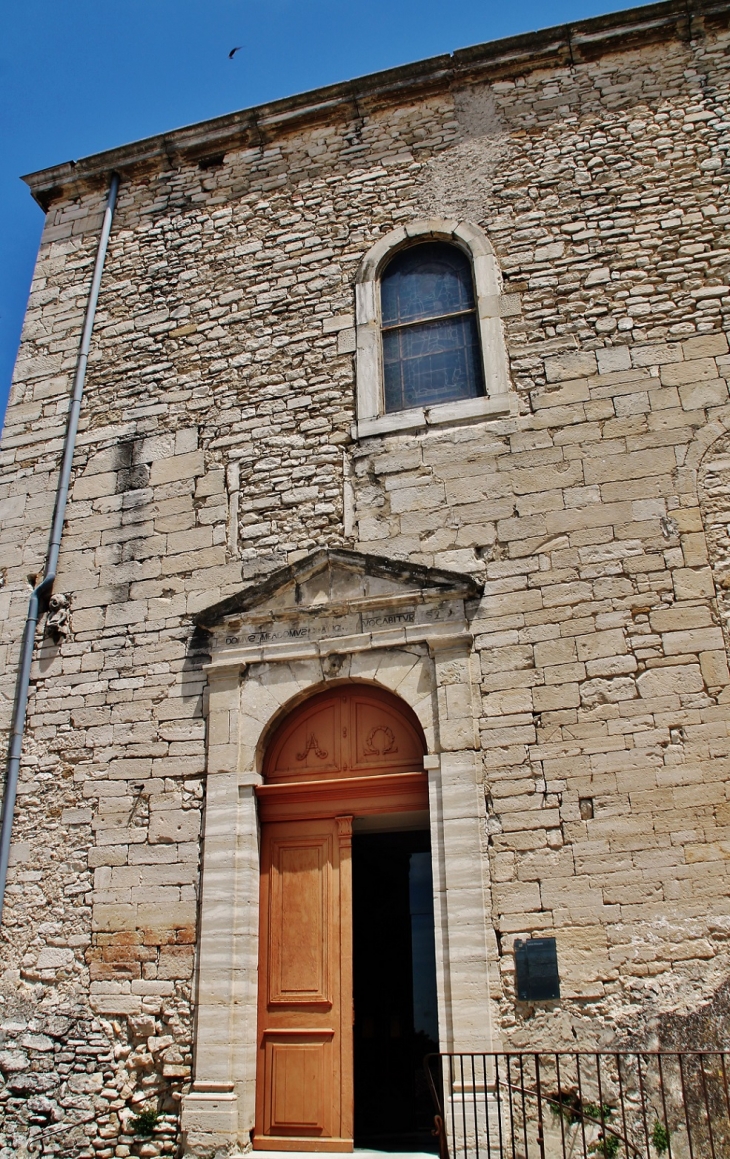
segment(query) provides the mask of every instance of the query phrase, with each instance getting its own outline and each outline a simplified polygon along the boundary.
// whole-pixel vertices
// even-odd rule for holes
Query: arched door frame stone
[[[485,808],[480,776],[476,700],[478,676],[472,673],[471,646],[463,599],[455,601],[451,592],[448,618],[432,604],[428,619],[409,630],[384,628],[344,639],[251,646],[250,639],[222,624],[207,672],[208,764],[199,933],[194,1084],[183,1105],[183,1124],[190,1149],[246,1143],[255,1118],[259,863],[259,839],[255,787],[262,782],[261,767],[266,743],[283,712],[332,681],[365,681],[401,697],[417,715],[426,738],[434,886],[436,951],[441,1050],[492,1050],[487,944],[489,912],[485,896]]]

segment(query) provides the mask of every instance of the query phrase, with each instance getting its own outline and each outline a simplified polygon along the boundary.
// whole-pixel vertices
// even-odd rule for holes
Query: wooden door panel
[[[342,763],[340,722],[341,710],[340,699],[332,698],[323,703],[318,701],[298,715],[292,728],[279,735],[273,742],[267,780],[290,779],[294,776],[309,779],[336,774]]]
[[[350,817],[271,822],[262,826],[260,922],[259,1050],[255,1139],[261,1149],[352,1149],[352,1031]]]
[[[331,875],[333,870],[332,835],[271,838],[269,951],[269,1004],[313,1003],[331,1004],[329,945]]]
[[[423,769],[423,743],[416,730],[403,714],[393,711],[383,697],[375,695],[368,690],[367,694],[353,693],[350,698],[352,726],[350,730],[351,742],[350,768],[351,774],[377,774],[399,770],[416,771]]]
[[[309,1136],[326,1133],[329,1125],[327,1111],[332,1101],[332,1092],[327,1089],[332,1080],[332,1034],[325,1033],[294,1037],[284,1035],[273,1038],[266,1036],[266,1085],[270,1095],[265,1133],[287,1135],[303,1133]]]
[[[422,771],[425,746],[422,730],[415,715],[386,691],[369,685],[350,684],[319,694],[292,712],[275,733],[267,751],[264,768],[266,783],[302,782],[344,777]]]

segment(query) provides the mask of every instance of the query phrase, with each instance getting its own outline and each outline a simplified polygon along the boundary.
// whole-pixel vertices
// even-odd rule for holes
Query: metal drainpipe
[[[35,587],[31,593],[21,648],[10,734],[7,769],[3,796],[0,835],[0,921],[3,909],[24,728],[29,691],[31,667],[38,619],[47,606],[56,575],[69,489],[70,479],[90,346],[102,275],[120,180],[115,172],[111,178],[107,202],[100,235],[75,374],[55,502],[53,518],[42,582]]]

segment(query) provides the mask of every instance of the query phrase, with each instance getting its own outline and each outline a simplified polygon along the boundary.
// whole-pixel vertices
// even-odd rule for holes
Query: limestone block
[[[522,470],[518,469],[510,472],[510,479],[515,495],[525,495],[536,492],[546,493],[552,490],[558,492],[581,484],[583,480],[583,468],[580,461],[567,462],[562,461],[553,465],[543,464],[540,469]]]
[[[54,378],[62,368],[61,355],[42,355],[35,357],[23,357],[22,350],[14,370],[14,382],[26,382],[35,378]]]
[[[213,529],[207,526],[187,529],[183,531],[169,533],[166,538],[166,549],[168,555],[211,547],[213,543]]]
[[[714,688],[727,685],[730,680],[728,669],[727,655],[724,649],[700,653],[700,666],[704,680],[709,688]]]
[[[395,513],[410,511],[421,511],[428,510],[442,506],[444,502],[444,489],[442,484],[435,485],[424,482],[422,486],[412,487],[404,487],[390,493],[390,502],[391,510]]]
[[[531,911],[538,911],[541,907],[540,890],[537,883],[527,882],[522,883],[500,884],[493,884],[493,902],[498,912],[517,914]]]
[[[355,353],[357,347],[356,332],[354,328],[349,328],[340,330],[337,336],[337,354]]]
[[[104,613],[101,607],[97,607],[86,611],[80,610],[74,611],[71,618],[72,630],[74,634],[81,633],[97,632],[103,627],[105,618]]]
[[[678,387],[682,406],[685,411],[696,411],[703,408],[721,406],[728,401],[728,388],[725,378],[714,378],[700,383],[691,383]]]
[[[358,532],[358,538],[363,543],[386,539],[390,538],[391,532],[389,523],[382,520],[368,517],[365,517],[357,520]]]
[[[586,673],[589,678],[600,677],[611,677],[636,671],[638,666],[636,658],[632,655],[618,655],[620,656],[603,657],[586,663]]]
[[[196,904],[194,900],[173,903],[167,902],[159,906],[153,902],[141,903],[137,906],[137,918],[140,927],[147,929],[168,929],[190,927],[194,927],[196,920]]]
[[[180,455],[192,452],[196,450],[198,445],[198,427],[181,427],[175,433],[175,455]]]
[[[195,498],[201,498],[215,496],[225,493],[226,489],[225,480],[225,471],[222,469],[209,470],[205,475],[198,476],[195,489]]]
[[[555,806],[521,811],[517,810],[504,814],[501,818],[504,833],[509,835],[510,846],[516,849],[533,849],[545,845],[545,830],[560,828],[561,821],[559,809]]]
[[[340,331],[352,327],[354,319],[352,314],[347,314],[324,318],[321,326],[325,335],[339,332]]]
[[[630,455],[599,456],[586,460],[584,469],[586,484],[639,479],[673,473],[676,466],[673,454],[666,449],[659,449],[635,451]]]
[[[104,865],[125,865],[127,862],[129,846],[125,845],[118,845],[111,844],[89,849],[88,858],[89,867],[93,868]]]
[[[533,656],[533,649],[531,645],[519,645],[519,646],[484,649],[480,654],[480,661],[481,671],[486,674],[493,672],[505,672],[524,669],[531,669],[536,665]]]
[[[167,809],[160,811],[153,809],[150,817],[149,834],[150,844],[194,841],[200,832],[200,813],[196,810]]]
[[[22,864],[31,860],[31,847],[30,842],[13,841],[11,845],[9,857],[9,865],[13,866]]]
[[[72,950],[67,948],[53,947],[44,947],[39,954],[35,966],[36,970],[56,970],[68,968],[74,962],[74,954]]]
[[[681,386],[685,384],[696,384],[706,381],[717,379],[717,370],[715,362],[710,358],[696,358],[691,360],[665,365],[660,369],[660,379],[663,385],[670,386]]]
[[[575,582],[548,584],[544,585],[542,593],[543,605],[547,608],[578,604],[584,601],[589,601],[593,595],[591,585],[580,581]]]
[[[562,407],[577,403],[588,401],[590,397],[590,393],[587,380],[582,379],[565,382],[561,386],[549,387],[533,391],[531,395],[531,403],[537,411],[554,407]]]
[[[598,658],[625,654],[627,650],[626,640],[622,629],[611,629],[600,632],[594,632],[588,635],[575,637],[575,644],[579,659],[585,661],[594,660]]]
[[[588,708],[594,708],[602,704],[610,704],[633,699],[638,695],[634,679],[629,676],[621,676],[613,678],[597,678],[587,681],[580,686],[580,694],[582,703]]]
[[[165,458],[155,459],[152,463],[150,471],[150,484],[154,487],[180,480],[190,480],[192,490],[192,481],[198,476],[204,474],[204,456],[202,450],[197,450],[182,454],[178,454]]]
[[[455,720],[440,721],[440,738],[442,749],[446,751],[461,751],[476,748],[475,730],[473,721],[468,718],[459,717]]]
[[[672,576],[676,600],[691,600],[712,597],[715,592],[711,568],[702,566],[694,568],[683,568],[675,569]]]
[[[179,554],[164,558],[160,561],[156,561],[157,567],[155,574],[172,575],[187,571],[201,571],[205,569],[218,567],[225,564],[226,554],[224,545],[194,550],[183,550]],[[130,579],[134,580],[142,577],[130,575]]]
[[[556,382],[585,377],[597,374],[597,364],[595,352],[586,351],[566,354],[545,358],[545,371],[548,382]]]
[[[216,711],[210,713],[208,720],[208,742],[211,747],[222,746],[227,746],[231,741],[231,714],[227,711]]]
[[[727,354],[728,350],[728,342],[725,332],[719,331],[712,334],[702,335],[687,339],[682,344],[683,357],[688,360],[706,357],[715,357]]]
[[[650,614],[650,621],[652,628],[657,632],[706,627],[712,624],[712,616],[708,604],[702,604],[676,604],[672,607],[653,610]]]
[[[100,931],[135,930],[138,922],[137,906],[130,903],[124,904],[95,904],[93,910],[92,929]]]
[[[79,501],[89,499],[96,499],[103,496],[113,495],[116,491],[117,477],[115,472],[104,473],[79,477],[74,484],[72,494],[74,500]]]
[[[190,946],[175,946],[173,947],[165,947],[161,952],[157,972],[157,978],[161,980],[186,979],[192,975],[194,947]]]
[[[69,809],[64,809],[61,818],[63,824],[72,826],[90,824],[92,819],[93,814],[91,808],[71,808]]]
[[[628,370],[630,369],[632,364],[631,358],[632,350],[627,346],[615,346],[596,351],[599,373],[603,375],[614,372]]]
[[[685,664],[672,666],[663,666],[649,669],[637,677],[636,684],[640,697],[647,699],[661,698],[666,696],[695,693],[702,691],[703,687],[703,678],[699,668],[696,664]]]
[[[723,650],[723,642],[722,633],[719,628],[700,628],[684,631],[666,632],[662,634],[662,645],[667,656],[701,652]]]
[[[574,637],[551,639],[535,644],[534,649],[534,660],[536,667],[541,668],[550,665],[559,665],[568,664],[575,660],[577,654],[576,647],[576,641]]]
[[[681,343],[675,343],[662,343],[634,346],[631,350],[631,357],[632,363],[635,367],[660,366],[669,363],[681,362],[683,358]]]
[[[578,683],[568,683],[538,687],[533,688],[533,704],[536,712],[545,712],[577,707],[580,703],[580,695]]]

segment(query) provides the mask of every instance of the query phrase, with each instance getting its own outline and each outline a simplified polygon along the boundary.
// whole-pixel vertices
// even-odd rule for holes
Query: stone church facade
[[[249,1144],[256,1112],[260,838],[267,745],[289,712],[328,690],[372,689],[403,704],[421,738],[432,862],[440,1050],[711,1045],[713,1012],[724,1012],[730,964],[730,679],[727,660],[730,577],[730,246],[730,9],[725,3],[672,1],[470,49],[222,118],[27,177],[47,215],[0,450],[2,726],[9,727],[29,589],[42,579],[73,377],[111,174],[121,177],[96,314],[54,596],[37,636],[2,927],[0,1153],[99,1156],[232,1153]],[[472,271],[466,307],[475,378],[471,389],[394,397],[383,289],[390,264],[432,246]],[[515,987],[514,941],[555,938],[561,998],[520,1002]],[[159,1114],[152,1141],[134,1144],[129,1117],[150,1106]],[[376,722],[366,752],[396,751],[392,728]],[[326,750],[312,731],[302,762]],[[337,818],[362,808],[339,801]]]

